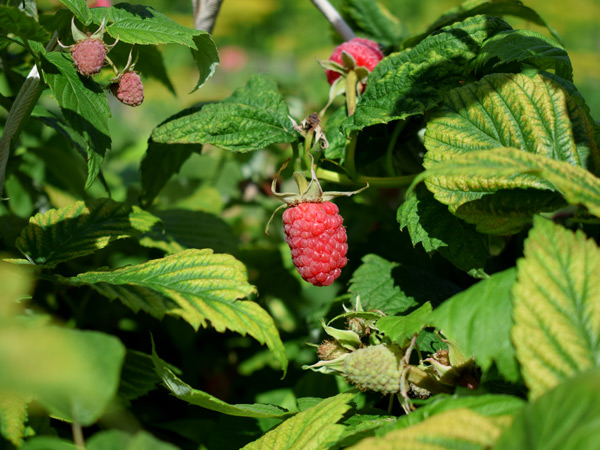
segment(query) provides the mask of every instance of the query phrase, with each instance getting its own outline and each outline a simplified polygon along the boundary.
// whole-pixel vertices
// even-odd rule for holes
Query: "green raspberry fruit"
[[[402,355],[399,348],[380,344],[359,349],[347,355],[344,361],[344,372],[346,380],[363,391],[371,390],[386,395],[400,392],[401,362]]]

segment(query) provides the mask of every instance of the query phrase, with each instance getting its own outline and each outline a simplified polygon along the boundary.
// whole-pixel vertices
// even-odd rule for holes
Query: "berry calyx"
[[[341,76],[351,70],[358,68],[363,68],[370,73],[384,56],[380,50],[377,43],[368,39],[360,38],[353,38],[352,40],[347,41],[336,47],[327,62],[323,63],[326,69],[327,82],[331,85]]]

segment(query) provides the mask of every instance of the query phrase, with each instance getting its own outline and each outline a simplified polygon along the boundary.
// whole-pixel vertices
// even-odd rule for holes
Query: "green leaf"
[[[156,143],[149,140],[146,153],[141,163],[142,198],[147,206],[151,203],[172,176],[179,172],[184,162],[195,152],[200,152],[202,147],[194,145],[177,144],[173,145]]]
[[[244,446],[242,450],[319,450],[328,448],[328,443],[337,441],[342,435],[344,431],[344,426],[337,423],[350,408],[349,403],[355,395],[355,391],[350,391],[323,400],[316,405],[299,413],[293,417],[287,420],[265,434],[259,439]]]
[[[155,128],[151,138],[158,143],[189,143],[212,144],[228,150],[243,152],[261,149],[271,144],[292,142],[298,139],[298,133],[293,130],[288,108],[273,79],[265,75],[254,75],[245,87],[237,90],[229,97],[218,103],[205,105],[200,111],[170,120]]]
[[[504,147],[520,148],[525,152],[540,155],[594,171],[598,166],[598,150],[594,141],[593,128],[585,112],[555,83],[539,75],[532,78],[519,74],[496,74],[484,77],[481,81],[449,92],[443,105],[431,117],[425,135],[425,145],[428,150],[425,156],[424,165],[428,170],[440,163],[466,154]],[[478,171],[462,175],[425,176],[428,189],[433,192],[437,200],[449,206],[450,211],[467,220],[476,223],[479,231],[501,233],[517,229],[536,212],[556,209],[556,197],[551,193],[526,196],[517,195],[497,196],[469,205],[463,215],[459,207],[504,189],[525,189],[530,188],[554,190],[554,186],[532,174],[514,174],[489,177]],[[478,219],[479,209],[482,217]]]
[[[414,334],[418,333],[426,324],[428,318],[432,311],[431,303],[427,302],[409,314],[402,316],[390,316],[382,318],[377,321],[377,325],[378,329],[394,342],[402,346],[408,338],[409,341]]]
[[[510,30],[501,32],[485,41],[474,64],[481,66],[494,58],[500,59],[494,66],[495,67],[502,63],[519,62],[524,62],[542,70],[552,69],[559,76],[570,81],[573,79],[572,66],[569,56],[563,47],[554,40],[532,30]]]
[[[32,40],[40,42],[47,42],[50,37],[49,33],[33,18],[20,9],[2,5],[0,5],[0,34],[7,34],[12,33],[18,36],[24,40]]]
[[[153,390],[160,381],[155,372],[151,355],[128,349],[125,358],[122,370],[120,383],[118,393],[120,397],[128,400],[132,400],[140,397]]]
[[[393,315],[407,310],[417,305],[415,299],[406,295],[399,286],[395,285],[395,281],[392,275],[393,268],[399,267],[398,263],[390,262],[374,254],[368,254],[362,260],[362,264],[354,273],[351,280],[349,291],[355,296],[360,296],[361,303],[366,310],[378,309],[389,315]]]
[[[437,105],[441,100],[443,91],[459,86],[459,82],[469,75],[469,65],[475,58],[483,42],[488,38],[501,31],[511,28],[501,19],[483,16],[478,16],[440,30],[438,34],[430,36],[413,48],[386,57],[378,64],[370,75],[365,93],[361,96],[354,114],[345,123],[343,128],[346,133],[379,123],[384,123],[424,113]]]
[[[60,0],[84,25],[89,25],[92,21],[92,15],[90,10],[85,0]]]
[[[405,428],[392,431],[380,437],[373,437],[365,439],[349,449],[356,450],[366,450],[370,449],[387,450],[448,450],[457,449],[484,450],[492,448],[494,444],[502,432],[511,423],[511,416],[486,417],[466,408],[459,408],[437,414],[415,425]]]
[[[112,336],[97,332],[65,329],[56,327],[12,324],[0,328],[0,365],[4,368],[0,373],[0,385],[7,390],[34,396],[52,414],[65,420],[75,421],[85,426],[91,425],[101,416],[116,393],[125,350],[119,340]]]
[[[488,190],[494,193],[496,184],[500,181],[505,187],[514,180],[518,180],[526,176],[541,186],[545,185],[560,191],[569,204],[585,206],[591,214],[600,217],[600,180],[588,171],[579,167],[560,161],[510,148],[499,148],[499,149],[469,153],[435,165],[435,167],[424,172],[415,179],[413,185],[431,176],[438,184],[442,179],[447,193],[439,200],[445,203],[459,202],[466,189],[476,189],[484,192]],[[469,185],[465,185],[465,178],[469,178]]]
[[[533,402],[525,406],[521,412],[516,415],[512,425],[502,435],[493,449],[498,450],[596,450],[600,441],[600,428],[598,424],[600,420],[600,369],[594,369],[567,380],[552,390],[547,392]]]
[[[344,160],[345,147],[349,139],[341,131],[340,127],[347,117],[346,109],[345,105],[336,110],[327,120],[324,127],[324,130],[329,143],[328,148],[324,149],[323,152],[324,157],[330,159],[338,159],[341,165]]]
[[[16,242],[17,247],[27,258],[31,263],[47,268],[51,268],[62,262],[90,254],[106,246],[114,240],[134,236],[150,229],[161,220],[137,207],[133,207],[107,199],[96,199],[85,202],[80,201],[58,210],[54,209],[43,214],[39,213],[30,219],[29,224],[22,232]]]
[[[108,119],[111,115],[105,92],[99,85],[92,80],[78,74],[71,59],[65,53],[51,52],[44,55],[42,61],[42,69],[44,77],[60,107],[64,117],[74,130],[83,136],[87,145],[86,149],[88,156],[88,177],[86,183],[86,189],[90,186],[97,176],[106,151],[111,145],[111,139],[108,127]]]
[[[136,312],[141,309],[159,319],[166,314],[181,317],[195,329],[207,326],[207,320],[219,333],[228,329],[243,335],[249,334],[262,344],[266,344],[273,353],[285,371],[287,360],[284,348],[273,320],[265,310],[252,301],[239,301],[254,293],[256,289],[248,283],[246,269],[243,264],[230,255],[222,254],[215,254],[209,249],[199,250],[192,249],[140,264],[107,271],[89,272],[64,280],[66,282],[79,285],[88,284],[105,296],[111,299],[117,298],[127,306]]]
[[[193,92],[202,87],[207,80],[214,74],[217,66],[220,62],[218,54],[217,48],[210,34],[202,32],[193,37],[195,48],[190,49],[196,63],[199,74],[199,79],[195,87],[192,91]]]
[[[191,404],[224,414],[234,416],[258,418],[284,418],[294,414],[283,408],[275,405],[265,404],[229,404],[205,392],[193,388],[177,377],[164,361],[159,358],[153,346],[152,359],[156,373],[166,388],[176,397]]]
[[[476,231],[474,226],[466,223],[450,213],[446,207],[434,199],[430,192],[424,189],[417,189],[415,195],[408,197],[398,210],[397,219],[400,225],[400,231],[407,227],[413,246],[421,244],[428,253],[437,251],[461,270],[471,273],[481,273],[485,266],[489,252],[486,237]]]
[[[153,214],[161,220],[164,226],[164,232],[154,229],[140,237],[140,244],[150,247],[160,248],[171,254],[175,248],[179,251],[189,248],[209,248],[218,253],[235,253],[238,249],[239,240],[227,223],[217,216],[201,211],[193,211],[182,209],[174,209],[172,210],[157,211]]]
[[[508,381],[516,383],[519,379],[519,371],[515,357],[515,351],[510,339],[511,327],[513,323],[512,316],[511,291],[515,281],[516,274],[514,269],[509,269],[493,275],[489,278],[479,282],[468,289],[454,296],[435,309],[430,318],[429,323],[440,329],[449,340],[456,342],[466,356],[473,356],[477,365],[485,372],[495,363],[499,373]]]
[[[142,430],[133,435],[119,430],[113,429],[100,432],[93,435],[86,443],[86,449],[91,450],[178,450],[178,447],[166,442],[160,440],[156,438],[151,434]]]
[[[17,448],[21,447],[25,433],[25,423],[28,417],[27,412],[27,401],[21,396],[6,392],[0,393],[0,434]]]
[[[72,442],[65,440],[52,436],[39,436],[28,440],[19,450],[78,450],[77,446],[72,443]]]
[[[398,20],[382,5],[378,1],[370,0],[345,0],[341,9],[343,13],[351,19],[350,22],[351,28],[356,31],[359,30],[377,42],[387,45],[396,45],[400,42],[402,34],[402,28]]]
[[[514,326],[511,333],[525,381],[530,390],[530,398],[536,398],[562,381],[589,368],[600,366],[600,289],[594,281],[594,275],[600,268],[600,251],[592,239],[587,239],[581,231],[574,233],[545,219],[535,217],[533,228],[524,244],[524,258],[517,262],[518,280],[513,290],[514,302]]]
[[[455,22],[465,20],[463,19],[481,14],[492,16],[502,16],[507,15],[517,17],[524,19],[548,29],[556,40],[560,42],[560,38],[557,33],[552,27],[548,26],[535,10],[525,6],[520,0],[466,0],[460,5],[444,14],[428,27],[427,32],[407,40],[403,44],[404,47],[411,47],[415,45],[425,37],[436,32],[439,28],[447,26]]]

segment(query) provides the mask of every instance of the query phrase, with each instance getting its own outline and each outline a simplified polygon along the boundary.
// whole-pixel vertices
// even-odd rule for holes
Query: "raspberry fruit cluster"
[[[344,366],[343,370],[344,376],[348,382],[363,391],[373,391],[382,393],[384,395],[400,393],[401,365],[402,353],[396,346],[380,344],[361,348],[347,355],[344,359]]]
[[[330,85],[332,84],[342,75],[343,69],[352,69],[355,67],[365,67],[370,73],[384,56],[377,43],[368,39],[360,38],[354,38],[351,40],[343,43],[336,48],[328,60],[340,65],[342,70],[335,70],[327,69],[326,72],[327,79]],[[343,53],[345,53],[353,59],[353,67],[346,67],[347,65],[343,58]]]

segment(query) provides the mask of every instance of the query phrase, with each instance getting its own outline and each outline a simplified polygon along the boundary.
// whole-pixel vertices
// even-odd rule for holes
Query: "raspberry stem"
[[[344,41],[348,41],[356,37],[355,33],[353,31],[350,27],[344,20],[339,13],[331,4],[328,0],[311,0],[312,2],[337,31],[343,39]]]
[[[363,185],[367,183],[373,186],[378,187],[396,188],[403,187],[407,187],[411,185],[413,181],[419,174],[408,175],[393,177],[374,177],[359,175],[355,178],[351,178],[341,173],[319,168],[316,171],[317,177],[321,180],[327,181],[342,185],[353,186]]]

